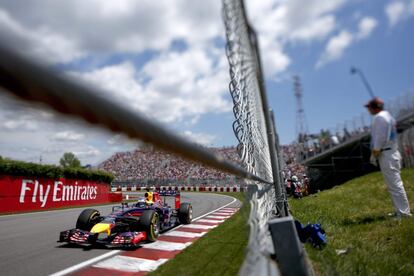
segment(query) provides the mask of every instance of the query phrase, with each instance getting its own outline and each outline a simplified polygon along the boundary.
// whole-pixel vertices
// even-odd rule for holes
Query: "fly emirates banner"
[[[87,205],[106,203],[110,201],[110,184],[86,180],[58,179],[6,176],[0,176],[0,212],[15,212],[23,211],[40,210],[70,206]]]

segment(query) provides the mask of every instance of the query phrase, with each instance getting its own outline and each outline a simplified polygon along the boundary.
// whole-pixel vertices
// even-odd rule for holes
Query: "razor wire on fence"
[[[230,68],[230,83],[229,88],[234,104],[233,108],[235,119],[233,127],[235,135],[239,142],[237,149],[246,170],[274,183],[274,186],[252,181],[248,181],[248,191],[251,208],[249,220],[250,232],[245,261],[240,271],[240,275],[250,275],[255,274],[264,275],[277,274],[277,269],[270,257],[274,250],[267,222],[274,217],[287,215],[287,202],[280,173],[280,161],[274,124],[271,118],[264,87],[256,35],[248,23],[242,0],[223,0],[223,19],[225,24],[227,41],[226,52]]]

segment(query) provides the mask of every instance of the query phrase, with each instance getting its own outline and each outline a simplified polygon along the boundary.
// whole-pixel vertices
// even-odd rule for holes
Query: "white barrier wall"
[[[161,186],[160,189],[163,190],[176,190],[186,192],[244,192],[246,188],[243,188],[237,185],[229,187],[209,186]],[[134,185],[134,186],[113,187],[112,186],[111,191],[115,192],[116,191],[120,191],[124,192],[129,191],[135,192],[136,191],[140,192],[139,191],[143,192],[147,191],[147,187],[145,186],[138,186]]]

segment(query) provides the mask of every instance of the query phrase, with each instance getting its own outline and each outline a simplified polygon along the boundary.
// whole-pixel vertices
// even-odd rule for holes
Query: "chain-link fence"
[[[229,88],[234,104],[233,108],[235,119],[233,126],[234,132],[239,142],[238,147],[238,152],[246,170],[274,183],[274,187],[258,182],[248,181],[249,198],[251,206],[251,211],[249,219],[250,234],[245,261],[240,271],[240,275],[251,275],[255,274],[262,275],[275,274],[277,270],[274,264],[270,259],[270,255],[274,252],[271,238],[268,228],[268,222],[272,217],[287,215],[287,202],[283,189],[279,166],[280,162],[274,127],[268,107],[266,95],[264,90],[263,77],[261,69],[257,38],[255,33],[248,23],[244,8],[243,1],[237,0],[223,0],[223,15],[226,31],[227,43],[226,52],[230,68],[230,74],[231,80]]]
[[[243,168],[222,158],[216,154],[187,140],[175,133],[149,120],[143,115],[117,104],[102,96],[98,88],[89,86],[76,79],[65,76],[37,62],[20,55],[0,42],[0,86],[5,89],[0,92],[7,92],[31,102],[39,102],[60,113],[80,118],[89,123],[105,127],[114,132],[124,134],[185,158],[247,180],[251,210],[249,219],[250,234],[245,261],[239,274],[245,275],[260,274],[278,274],[276,264],[270,257],[273,251],[273,246],[268,227],[268,221],[276,216],[284,216],[288,215],[286,198],[283,187],[280,166],[281,157],[278,151],[277,137],[267,101],[260,61],[256,36],[247,21],[242,0],[223,0],[223,16],[225,24],[227,42],[226,51],[230,67],[230,92],[233,99],[235,120],[233,126],[234,132],[239,142],[237,149],[243,164]]]

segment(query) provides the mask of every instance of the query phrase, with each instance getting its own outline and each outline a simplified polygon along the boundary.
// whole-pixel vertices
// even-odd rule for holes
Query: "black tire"
[[[181,203],[180,206],[178,214],[179,222],[182,224],[190,224],[192,220],[192,207],[190,203]]]
[[[80,214],[76,223],[76,228],[82,230],[86,231],[90,231],[93,226],[100,221],[100,213],[98,210],[94,209],[85,209]]]
[[[159,214],[154,210],[145,210],[140,217],[140,224],[144,231],[146,232],[147,236],[147,241],[153,242],[156,241],[159,235],[159,230],[160,232],[159,225]]]

